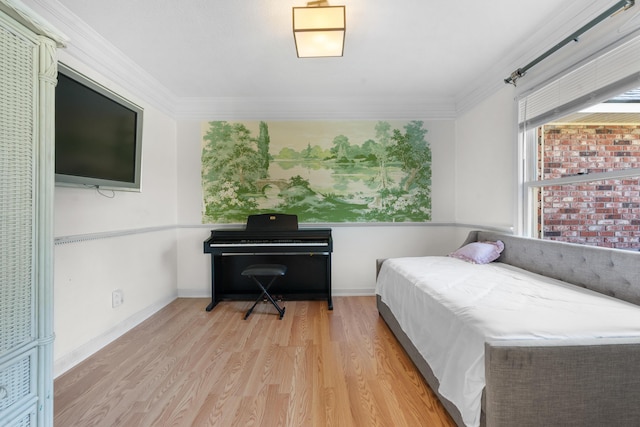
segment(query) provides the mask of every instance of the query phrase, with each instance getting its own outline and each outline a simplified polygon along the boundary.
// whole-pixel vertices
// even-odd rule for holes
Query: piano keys
[[[205,310],[210,311],[221,301],[230,300],[255,300],[259,295],[256,285],[248,278],[239,274],[250,264],[283,264],[287,266],[287,274],[276,281],[270,290],[271,294],[282,300],[301,300],[326,299],[330,310],[333,308],[331,294],[331,263],[332,243],[331,228],[304,228],[298,229],[296,220],[295,228],[278,226],[274,227],[249,227],[249,220],[246,228],[211,230],[211,236],[204,243],[204,252],[211,254],[211,278],[212,300]]]

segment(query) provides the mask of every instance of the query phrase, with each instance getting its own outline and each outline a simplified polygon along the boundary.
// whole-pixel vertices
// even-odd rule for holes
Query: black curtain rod
[[[599,23],[612,16],[622,9],[626,10],[635,5],[635,0],[621,0],[594,19],[576,31],[549,50],[523,67],[512,72],[510,76],[503,81],[507,84],[512,84],[515,86],[517,80],[525,75],[528,70],[567,44],[573,41],[578,41],[579,36],[595,26]]]

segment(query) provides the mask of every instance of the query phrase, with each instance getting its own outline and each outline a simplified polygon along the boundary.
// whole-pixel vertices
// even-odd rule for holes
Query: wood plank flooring
[[[270,304],[259,304],[247,321],[242,318],[250,302],[222,302],[211,312],[205,312],[208,299],[178,299],[137,327],[55,380],[54,410],[56,426],[377,426],[455,426],[453,422],[377,313],[374,297],[334,297],[334,311],[329,311],[324,301],[285,301],[286,312],[281,321]]]

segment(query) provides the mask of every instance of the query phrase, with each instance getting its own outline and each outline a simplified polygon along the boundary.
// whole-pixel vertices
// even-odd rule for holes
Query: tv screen
[[[102,86],[60,63],[55,96],[55,175],[57,184],[113,189],[140,190],[141,159],[142,109]]]

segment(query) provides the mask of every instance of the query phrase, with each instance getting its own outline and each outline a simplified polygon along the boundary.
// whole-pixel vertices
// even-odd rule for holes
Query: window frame
[[[640,56],[628,54],[640,50],[640,36],[626,40],[589,60],[559,74],[554,77],[526,90],[520,89],[516,91],[515,105],[517,121],[518,159],[518,182],[516,230],[518,234],[529,237],[540,238],[536,212],[540,207],[536,194],[547,186],[572,184],[610,179],[620,179],[632,177],[640,177],[640,168],[631,168],[617,171],[592,173],[549,179],[538,179],[538,139],[537,130],[540,126],[617,96],[629,90],[640,87]]]
[[[539,125],[534,128],[520,130],[520,136],[523,143],[522,156],[522,189],[521,193],[523,210],[522,210],[520,228],[521,234],[529,237],[544,238],[542,231],[544,227],[544,215],[541,204],[540,195],[545,187],[568,185],[609,180],[618,180],[628,178],[640,178],[640,168],[630,168],[612,171],[588,173],[557,178],[545,179],[539,179],[541,164],[540,154],[541,150],[540,145],[542,137],[538,131],[543,125]]]

